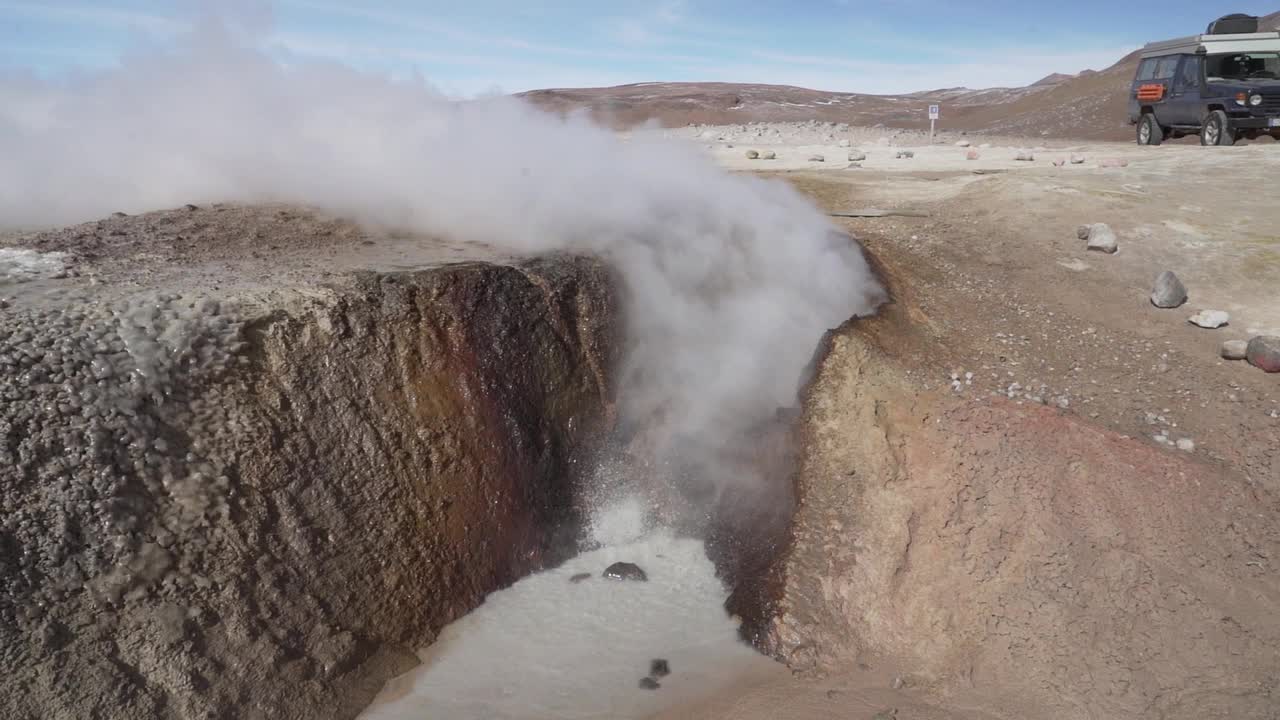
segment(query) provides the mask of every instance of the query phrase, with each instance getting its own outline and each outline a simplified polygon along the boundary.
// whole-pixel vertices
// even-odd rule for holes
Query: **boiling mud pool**
[[[490,595],[482,606],[444,630],[436,643],[422,653],[424,664],[411,674],[392,681],[362,717],[371,720],[463,719],[640,718],[714,694],[742,681],[781,672],[779,667],[738,640],[737,625],[722,609],[726,594],[701,542],[642,527],[640,504],[627,501],[599,515],[592,534],[601,548],[579,555],[559,568],[527,577],[511,587]],[[635,562],[648,574],[648,582],[609,581],[600,572],[617,561]],[[641,689],[638,682],[648,674],[651,659],[668,659],[671,672],[656,690]],[[572,584],[571,576],[589,572],[592,578]]]

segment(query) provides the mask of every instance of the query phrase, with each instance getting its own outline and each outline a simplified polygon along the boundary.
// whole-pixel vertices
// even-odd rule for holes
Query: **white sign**
[[[928,110],[929,112],[929,120],[938,120],[940,117],[940,105],[930,105]]]

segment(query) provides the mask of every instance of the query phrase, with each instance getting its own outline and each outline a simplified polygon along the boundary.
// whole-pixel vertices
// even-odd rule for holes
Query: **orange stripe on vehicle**
[[[1137,99],[1147,101],[1157,101],[1163,98],[1165,91],[1165,86],[1161,84],[1149,84],[1140,86],[1137,91]]]

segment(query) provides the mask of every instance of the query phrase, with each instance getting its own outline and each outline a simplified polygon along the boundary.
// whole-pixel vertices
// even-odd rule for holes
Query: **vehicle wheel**
[[[1200,137],[1202,146],[1229,146],[1235,143],[1235,133],[1229,128],[1229,120],[1225,112],[1220,110],[1214,110],[1207,115],[1202,125]]]
[[[1148,113],[1142,116],[1137,128],[1137,144],[1142,145],[1159,146],[1165,137],[1162,129],[1156,120],[1154,114]]]

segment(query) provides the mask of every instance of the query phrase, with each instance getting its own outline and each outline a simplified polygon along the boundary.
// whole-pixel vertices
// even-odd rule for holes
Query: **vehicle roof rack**
[[[1280,32],[1261,32],[1244,34],[1203,34],[1163,41],[1148,43],[1141,51],[1142,59],[1179,54],[1217,54],[1251,52],[1280,52]]]

